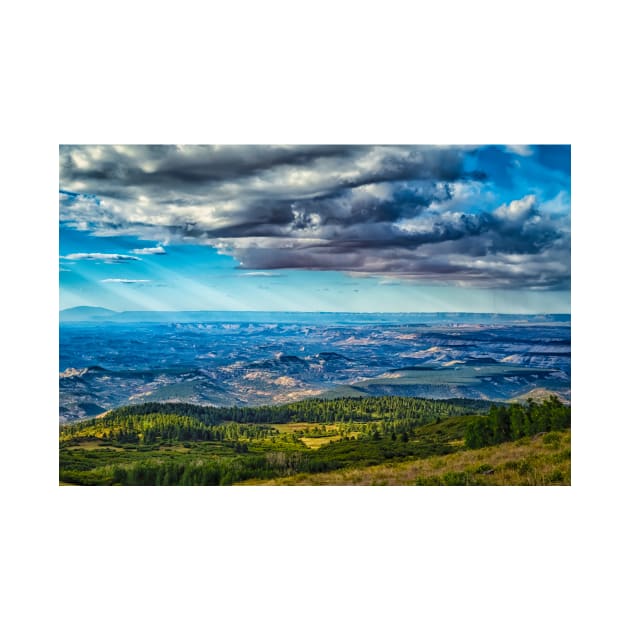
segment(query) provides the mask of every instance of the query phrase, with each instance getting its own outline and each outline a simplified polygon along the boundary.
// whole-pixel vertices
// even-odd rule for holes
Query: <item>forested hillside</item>
[[[225,485],[246,481],[282,479],[298,474],[306,475],[344,469],[362,469],[388,462],[408,462],[520,439],[542,432],[569,430],[571,410],[554,397],[541,404],[530,402],[526,405],[494,405],[486,401],[457,399],[444,400],[392,397],[325,400],[315,399],[279,406],[240,408],[223,408],[174,403],[151,403],[121,408],[90,420],[60,427],[60,482],[65,484],[134,485]]]

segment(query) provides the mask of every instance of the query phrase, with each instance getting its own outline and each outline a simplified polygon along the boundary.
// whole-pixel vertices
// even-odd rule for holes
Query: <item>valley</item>
[[[115,320],[69,321],[63,317],[60,327],[59,420],[64,423],[91,417],[123,405],[147,402],[182,402],[220,406],[281,404],[313,397],[328,398],[375,396],[399,396],[501,400],[526,399],[532,391],[558,395],[562,400],[570,401],[570,319],[566,316],[507,316],[464,314],[398,314],[280,313],[238,314],[196,314],[202,321],[120,322]]]

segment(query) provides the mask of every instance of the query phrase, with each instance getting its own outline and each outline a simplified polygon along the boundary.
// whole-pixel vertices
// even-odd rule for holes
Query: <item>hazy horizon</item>
[[[117,310],[99,306],[89,305],[80,305],[61,309],[60,308],[59,313],[66,311],[85,308],[108,310],[115,313],[134,312],[169,313],[189,312],[239,313],[313,313],[374,314],[476,314],[499,315],[521,315],[525,316],[548,315],[563,315],[570,316],[572,312],[568,311],[564,312],[560,311],[554,312],[543,311],[535,312],[521,312],[475,311],[375,311],[314,310],[285,310],[263,309],[145,309],[131,309]]]

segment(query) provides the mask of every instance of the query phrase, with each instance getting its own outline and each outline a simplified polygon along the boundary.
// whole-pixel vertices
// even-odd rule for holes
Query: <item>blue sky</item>
[[[372,146],[120,146],[61,146],[60,150],[60,308],[88,305],[120,310],[220,310],[570,312],[570,149],[566,146],[488,146],[484,147]]]

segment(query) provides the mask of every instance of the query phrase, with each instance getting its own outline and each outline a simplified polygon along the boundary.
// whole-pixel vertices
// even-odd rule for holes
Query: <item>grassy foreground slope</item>
[[[552,485],[571,485],[571,433],[569,429],[559,432],[550,432],[541,436],[522,438],[516,441],[478,449],[468,449],[445,455],[383,464],[358,468],[348,468],[326,473],[310,474],[301,474],[270,480],[252,480],[242,483],[246,485],[372,485],[533,485],[537,486]]]
[[[230,485],[239,483],[332,484],[426,484],[435,485],[570,484],[570,409],[555,399],[539,404],[496,406],[484,401],[381,397],[366,399],[312,400],[272,407],[244,408],[218,408],[172,403],[152,403],[118,409],[100,417],[60,428],[59,447],[60,484],[71,485]]]

